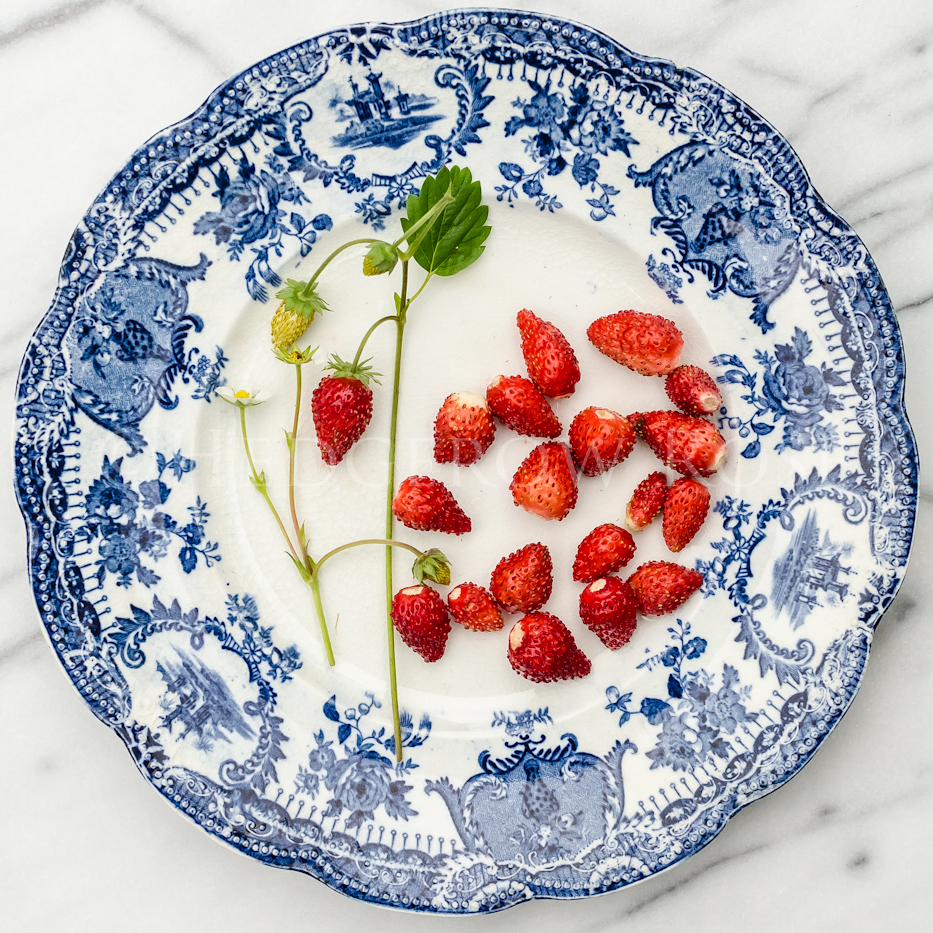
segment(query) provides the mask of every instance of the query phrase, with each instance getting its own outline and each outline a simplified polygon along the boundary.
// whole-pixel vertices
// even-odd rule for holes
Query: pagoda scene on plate
[[[636,54],[587,28],[523,13],[473,11],[438,15],[413,24],[359,26],[322,36],[267,59],[218,88],[201,110],[149,141],[103,191],[71,239],[54,303],[29,344],[18,382],[15,460],[17,492],[28,527],[31,582],[48,637],[70,679],[94,713],[120,736],[147,782],[203,830],[262,863],[304,872],[357,899],[425,912],[488,913],[536,897],[581,897],[619,889],[683,860],[709,843],[737,810],[781,785],[806,763],[849,706],[861,679],[873,631],[904,575],[915,511],[917,458],[900,398],[904,361],[890,303],[864,245],[819,199],[786,141],[725,90],[700,74]],[[396,731],[385,685],[355,686],[318,665],[282,617],[282,607],[236,568],[241,548],[205,454],[182,428],[217,409],[246,438],[246,409],[262,400],[227,382],[238,363],[222,316],[205,297],[214,287],[269,320],[300,261],[317,266],[334,249],[337,224],[352,224],[360,237],[393,237],[410,199],[446,166],[469,164],[488,204],[510,218],[525,210],[548,225],[570,218],[613,236],[638,225],[640,286],[677,314],[689,308],[708,329],[710,371],[724,398],[710,418],[729,440],[729,456],[758,479],[715,496],[692,568],[703,576],[698,592],[681,609],[651,623],[651,638],[611,676],[597,672],[559,693],[521,680],[512,709],[479,697],[463,738],[424,693],[402,691]],[[265,475],[253,469],[252,485],[265,496]]]

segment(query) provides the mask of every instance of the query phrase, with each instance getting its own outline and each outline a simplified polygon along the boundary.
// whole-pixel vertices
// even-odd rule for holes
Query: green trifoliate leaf
[[[442,552],[437,549],[430,549],[415,560],[412,570],[416,581],[420,583],[427,579],[443,585],[449,585],[451,578],[449,561]]]
[[[398,251],[393,245],[384,241],[376,241],[370,247],[363,259],[363,273],[368,276],[378,275],[391,272],[394,268],[398,261]]]
[[[285,286],[276,293],[276,297],[283,301],[285,311],[293,312],[309,321],[315,314],[330,310],[325,301],[316,291],[316,287],[308,282],[304,282],[288,278]]]
[[[445,276],[456,274],[475,262],[484,250],[483,244],[490,232],[490,227],[485,224],[489,210],[482,202],[481,183],[473,180],[469,169],[456,167],[449,169],[445,166],[436,175],[426,178],[418,195],[410,195],[407,202],[407,217],[401,220],[403,231],[407,231],[435,205],[449,190],[454,199],[429,226],[426,233],[421,229],[412,237],[416,240],[425,233],[413,255],[417,263],[429,273]]]

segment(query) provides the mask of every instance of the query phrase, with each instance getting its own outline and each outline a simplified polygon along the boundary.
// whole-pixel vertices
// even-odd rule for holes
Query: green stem
[[[389,441],[385,538],[392,539],[394,517],[392,507],[395,484],[395,462],[401,365],[405,315],[407,310],[408,260],[402,262],[402,284],[398,302],[396,346],[392,394],[392,404]],[[397,761],[402,761],[402,742],[400,725],[395,653],[395,634],[391,614],[394,592],[393,581],[392,548],[386,547],[386,582],[388,661],[393,714],[396,756]]]
[[[292,520],[296,535],[298,539],[302,561],[310,572],[314,570],[314,563],[309,556],[305,539],[297,515],[295,493],[295,481],[297,436],[301,403],[302,379],[301,364],[295,364],[296,380],[296,394],[293,427],[291,434],[287,435],[289,452],[289,501]]]
[[[409,250],[399,253],[399,258],[404,261],[409,260],[417,249],[423,239],[429,231],[428,229],[438,215],[450,204],[455,200],[449,186],[447,191],[431,209],[417,221],[409,226],[399,238],[392,245],[396,250],[403,240],[408,240]],[[411,235],[419,231],[421,231],[414,241],[410,240]]]
[[[267,492],[264,474],[260,475],[255,468],[248,441],[245,412],[247,406],[240,406],[241,430],[245,449],[252,475],[253,484],[263,497],[276,520],[280,530],[295,561],[300,563],[298,555],[279,515]]]
[[[387,322],[396,320],[396,315],[392,314],[378,319],[367,331],[364,335],[355,356],[352,364],[354,368],[359,364],[362,353],[369,338],[380,325]]]
[[[341,552],[358,546],[369,545],[384,545],[388,548],[395,547],[406,549],[419,557],[423,557],[424,553],[417,548],[404,542],[390,539],[380,538],[373,538],[369,539],[362,539],[342,545],[333,549],[317,560],[313,575],[317,575],[322,565],[332,557]]]
[[[311,588],[322,636],[329,665],[334,666],[335,660],[330,641],[323,608],[321,598],[319,583],[316,576],[312,575],[309,584]]]
[[[308,282],[307,287],[312,287],[326,267],[343,251],[355,245],[368,244],[376,242],[376,238],[361,238],[346,242],[331,253],[318,268]]]

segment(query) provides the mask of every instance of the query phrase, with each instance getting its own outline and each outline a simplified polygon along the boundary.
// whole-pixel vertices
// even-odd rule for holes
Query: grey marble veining
[[[785,788],[744,810],[708,848],[675,869],[621,892],[583,902],[536,902],[496,916],[446,921],[470,929],[530,929],[557,922],[579,931],[824,931],[925,930],[933,903],[930,887],[933,755],[924,716],[933,704],[927,580],[933,568],[930,481],[924,478],[913,555],[905,584],[880,626],[860,692],[847,716],[808,766]],[[5,459],[1,468],[0,516],[7,537],[0,572],[0,708],[9,711],[0,726],[3,795],[13,803],[6,815],[0,891],[4,925],[12,931],[157,930],[367,929],[376,923],[386,931],[434,929],[439,919],[378,913],[297,875],[266,869],[217,844],[172,812],[142,780],[119,742],[86,711],[41,636],[23,566],[24,538]],[[933,369],[933,76],[933,7],[924,0],[845,2],[706,0],[660,3],[579,1],[571,5],[540,1],[534,7],[592,24],[634,48],[700,69],[745,99],[791,139],[822,196],[864,237],[899,311],[908,364],[907,402],[924,463],[933,462],[933,412],[925,379]],[[0,150],[0,172],[8,180],[2,210],[3,311],[0,315],[0,388],[9,402],[22,349],[53,295],[59,262],[76,221],[124,158],[151,133],[189,112],[226,76],[303,37],[354,21],[411,19],[437,8],[419,0],[352,0],[325,6],[294,0],[258,4],[243,0],[88,0],[72,3],[12,0],[0,10],[0,86],[9,89],[0,101],[3,125],[16,130]]]

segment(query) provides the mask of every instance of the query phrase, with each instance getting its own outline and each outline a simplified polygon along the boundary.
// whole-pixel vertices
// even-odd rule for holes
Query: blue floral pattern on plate
[[[411,24],[356,26],[312,39],[259,63],[221,86],[197,112],[140,148],[85,215],[69,247],[54,302],[26,350],[18,383],[15,484],[29,533],[29,569],[43,624],[66,672],[91,708],[125,743],[146,780],[208,833],[265,864],[302,871],[355,898],[427,913],[488,913],[534,897],[582,897],[619,889],[674,864],[708,844],[737,809],[779,786],[802,767],[849,706],[862,675],[874,628],[904,575],[917,499],[917,456],[902,403],[903,353],[891,306],[870,256],[852,231],[822,203],[785,140],[726,90],[696,72],[638,55],[587,27],[527,13],[477,10],[439,14]],[[455,743],[425,708],[406,712],[400,764],[375,692],[309,684],[307,658],[261,598],[232,588],[235,558],[201,495],[210,470],[165,428],[205,414],[229,364],[221,315],[192,312],[215,280],[262,306],[282,281],[285,258],[317,251],[341,219],[382,230],[425,176],[459,156],[481,167],[499,202],[614,230],[622,208],[653,246],[639,255],[648,283],[675,308],[688,304],[724,334],[710,363],[724,389],[722,429],[742,439],[742,462],[763,467],[765,479],[718,498],[711,519],[717,530],[696,563],[706,578],[698,610],[654,631],[637,675],[587,686],[596,704],[586,716],[569,717],[558,694],[546,708],[477,709],[486,721],[481,736]],[[306,96],[324,81],[333,104],[315,111]],[[324,689],[310,712],[306,691]]]

